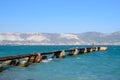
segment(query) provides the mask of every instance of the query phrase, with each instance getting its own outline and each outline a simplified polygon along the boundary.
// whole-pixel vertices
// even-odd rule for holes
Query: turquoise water
[[[120,46],[108,46],[107,45],[108,49],[107,51],[101,51],[84,54],[75,56],[67,56],[66,58],[62,59],[54,59],[51,61],[47,61],[47,60],[40,63],[34,63],[26,67],[13,66],[7,67],[6,68],[3,72],[0,73],[0,80],[120,80]],[[57,50],[73,48],[80,47],[88,47],[86,46],[0,46],[0,56],[7,56],[23,54],[34,52],[41,52]]]

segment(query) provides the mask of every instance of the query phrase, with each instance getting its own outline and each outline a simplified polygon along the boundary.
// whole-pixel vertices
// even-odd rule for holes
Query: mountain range
[[[79,33],[44,33],[34,32],[24,33],[12,32],[8,32],[0,33],[0,45],[89,45],[93,43],[99,45],[120,45],[120,31],[112,33],[91,32]]]

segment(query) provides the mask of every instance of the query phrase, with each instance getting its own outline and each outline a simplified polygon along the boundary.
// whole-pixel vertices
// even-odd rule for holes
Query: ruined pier
[[[77,48],[71,49],[59,50],[47,52],[36,52],[28,54],[25,54],[13,56],[0,57],[0,71],[1,73],[4,69],[4,67],[5,65],[10,66],[20,66],[25,67],[31,64],[32,63],[39,63],[43,60],[48,58],[48,56],[49,55],[51,56],[49,58],[53,58],[51,59],[56,58],[65,58],[67,56],[74,56],[75,55],[88,53],[98,51],[102,51],[107,50],[107,47],[90,47],[88,48]]]

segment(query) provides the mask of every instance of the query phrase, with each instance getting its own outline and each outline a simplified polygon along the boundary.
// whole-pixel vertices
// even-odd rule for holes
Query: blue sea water
[[[107,51],[101,51],[89,53],[79,55],[75,56],[66,56],[65,58],[61,59],[54,59],[50,61],[44,61],[40,63],[34,63],[28,66],[28,67],[10,66],[6,68],[3,72],[0,72],[0,80],[120,80],[120,46],[109,46],[105,45],[109,48],[108,49]],[[10,56],[15,55],[26,54],[34,52],[42,52],[58,50],[73,48],[79,47],[89,47],[87,46],[67,46],[69,45],[63,46],[9,46],[5,45],[7,46],[0,46],[0,56]]]

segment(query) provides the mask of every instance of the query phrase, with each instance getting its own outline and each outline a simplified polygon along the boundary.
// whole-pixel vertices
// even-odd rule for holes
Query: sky
[[[34,32],[53,33],[76,33],[89,32],[93,31],[98,32],[111,33],[116,31],[120,31],[120,0],[0,0],[0,32]]]

